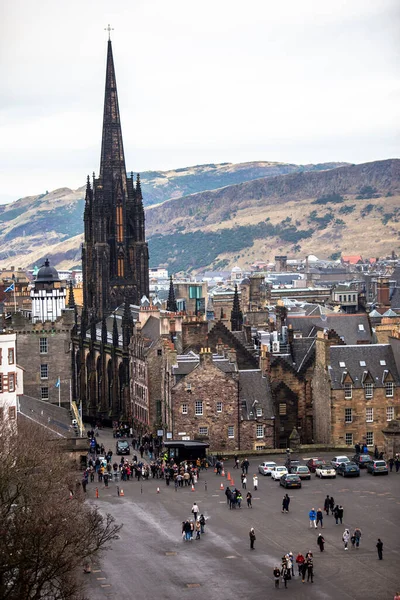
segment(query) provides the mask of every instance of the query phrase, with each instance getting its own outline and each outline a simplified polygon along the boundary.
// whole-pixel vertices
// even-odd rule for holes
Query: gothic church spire
[[[235,284],[235,288],[233,301],[233,305],[231,313],[231,331],[241,331],[243,323],[243,315],[240,306],[239,298],[238,293],[237,284]]]

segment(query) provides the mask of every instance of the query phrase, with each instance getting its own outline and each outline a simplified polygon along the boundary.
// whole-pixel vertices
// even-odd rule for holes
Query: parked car
[[[301,488],[302,486],[301,480],[299,476],[298,475],[290,474],[285,474],[280,477],[280,482],[279,480],[280,485],[281,485],[286,488]]]
[[[374,475],[381,474],[388,475],[389,470],[388,469],[387,463],[383,460],[372,460],[371,462],[367,464],[366,468],[368,473],[370,473]]]
[[[276,466],[276,463],[271,461],[265,461],[258,466],[258,471],[265,476],[270,476],[272,468]]]
[[[304,479],[306,480],[310,480],[311,478],[311,474],[309,468],[305,465],[297,465],[299,466],[291,467],[290,472],[292,474],[298,475],[302,481]]]
[[[334,468],[337,468],[339,464],[344,463],[350,462],[350,459],[346,456],[337,456],[332,459],[331,463]]]
[[[308,460],[306,464],[308,467],[311,473],[315,473],[316,466],[319,465],[325,465],[326,463],[326,461],[324,459],[320,458],[312,458]]]
[[[320,478],[330,477],[332,478],[336,478],[336,472],[335,468],[331,465],[325,464],[327,465],[318,465],[316,466],[315,475]]]
[[[353,457],[352,461],[356,463],[360,468],[366,468],[369,463],[373,463],[374,459],[370,456],[367,454],[357,454]]]
[[[124,440],[117,440],[116,445],[116,454],[119,455],[130,455],[130,446],[128,441]]]
[[[271,478],[275,480],[279,480],[283,475],[287,475],[288,473],[288,471],[286,467],[284,466],[276,466],[271,469]]]
[[[291,472],[291,468],[298,466],[300,463],[300,461],[295,459],[288,459],[285,461],[285,465],[288,469],[290,473]]]
[[[340,463],[336,469],[336,474],[344,476],[342,477],[352,476],[359,477],[360,475],[360,470],[357,464],[353,462],[349,461],[350,462],[346,462]]]

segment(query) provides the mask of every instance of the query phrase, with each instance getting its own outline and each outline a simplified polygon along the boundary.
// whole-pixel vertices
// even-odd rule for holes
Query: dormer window
[[[361,367],[365,367],[366,366],[366,362],[362,360],[360,362],[359,360],[359,364]]]
[[[352,399],[352,384],[350,383],[345,383],[344,386],[345,399]]]
[[[339,363],[339,367],[341,368],[345,368],[346,366],[345,362],[341,361]]]

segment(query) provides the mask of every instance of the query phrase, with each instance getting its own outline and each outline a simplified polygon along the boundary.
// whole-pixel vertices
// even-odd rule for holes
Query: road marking
[[[227,556],[224,558],[229,559],[236,559],[240,557],[233,555],[229,555],[231,556]]]
[[[106,580],[106,577],[97,577],[96,579],[99,581],[103,581]]]
[[[200,583],[188,583],[187,582],[186,587],[191,588],[196,588],[200,587]]]
[[[101,587],[104,588],[111,587],[111,584],[101,584]]]
[[[222,504],[225,504],[225,501],[221,501],[218,503]]]
[[[92,571],[93,573],[97,573],[101,572],[101,569],[97,569]]]
[[[177,552],[172,551],[169,551],[165,552],[165,555],[168,556],[176,556],[177,554]]]
[[[213,497],[219,497],[219,494],[215,494],[213,495],[211,496]]]

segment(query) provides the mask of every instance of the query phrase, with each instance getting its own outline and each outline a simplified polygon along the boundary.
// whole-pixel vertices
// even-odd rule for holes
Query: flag
[[[60,387],[60,377],[58,377],[56,383],[55,382],[55,387],[58,388]]]
[[[15,287],[13,282],[8,288],[4,290],[4,292],[13,291],[14,291]]]

